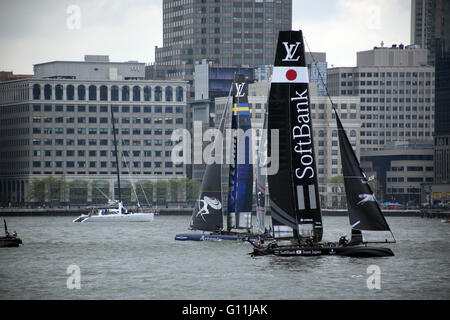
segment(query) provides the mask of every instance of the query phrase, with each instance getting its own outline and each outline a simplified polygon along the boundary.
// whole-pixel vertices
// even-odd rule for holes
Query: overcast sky
[[[12,71],[18,74],[24,73],[33,74],[32,64],[58,60],[83,60],[84,54],[101,54],[110,56],[110,61],[124,61],[135,60],[148,63],[154,62],[154,46],[162,46],[162,0],[0,0],[0,71]],[[311,51],[326,52],[329,66],[356,66],[356,51],[369,50],[383,41],[386,47],[395,44],[410,44],[410,0],[293,0],[293,29],[302,29]]]

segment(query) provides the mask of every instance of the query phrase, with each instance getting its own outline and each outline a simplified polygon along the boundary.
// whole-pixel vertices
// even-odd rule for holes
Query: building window
[[[41,89],[39,84],[34,84],[33,87],[33,99],[36,100],[40,100],[41,96]]]
[[[155,101],[162,101],[162,88],[160,86],[156,86],[158,87],[155,87]]]
[[[66,99],[69,100],[74,100],[74,86],[72,85],[68,85],[66,88]]]
[[[115,86],[115,85],[111,87],[111,101],[118,101],[119,99],[119,91],[118,86]]]
[[[133,89],[133,101],[141,101],[141,90],[139,86],[134,86]]]
[[[178,102],[182,102],[183,100],[183,88],[181,87],[177,87],[176,90],[176,101]]]
[[[95,85],[91,85],[90,87],[89,85],[89,100],[97,100],[97,87]]]
[[[123,86],[122,89],[122,101],[129,101],[130,99],[130,90],[128,86]]]
[[[108,99],[108,90],[107,86],[103,85],[100,88],[100,100],[103,101],[107,101]]]
[[[85,100],[86,98],[86,89],[84,85],[79,85],[77,90],[78,92],[78,100]]]
[[[172,86],[171,88],[170,86],[165,88],[165,97],[166,101],[173,101],[173,91]]]
[[[63,86],[60,84],[59,84],[55,86],[55,99],[58,100],[62,100],[63,98]]]
[[[151,99],[151,87],[149,86],[145,86],[143,91],[144,93],[144,101],[150,101]]]
[[[44,87],[44,99],[47,100],[51,100],[52,96],[52,89],[51,85],[47,84]]]

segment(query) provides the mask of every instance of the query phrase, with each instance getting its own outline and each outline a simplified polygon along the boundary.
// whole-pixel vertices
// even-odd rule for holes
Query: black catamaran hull
[[[354,257],[382,257],[395,256],[391,249],[380,247],[373,247],[361,245],[355,246],[315,246],[311,247],[303,246],[283,246],[272,248],[255,248],[251,255],[256,256],[268,255],[283,256],[308,256],[331,255],[336,255]]]

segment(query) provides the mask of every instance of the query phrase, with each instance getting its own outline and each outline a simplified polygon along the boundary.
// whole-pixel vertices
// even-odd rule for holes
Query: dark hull
[[[363,245],[349,246],[338,246],[320,245],[311,247],[307,246],[282,246],[267,248],[255,248],[251,255],[256,256],[270,255],[283,256],[309,256],[332,255],[355,257],[382,257],[395,256],[391,249],[379,247],[372,247]]]
[[[16,237],[7,236],[5,237],[0,237],[0,247],[18,247],[22,245],[22,241],[21,239]]]
[[[218,233],[213,232],[209,233],[184,233],[175,235],[175,240],[182,241],[219,241],[223,240],[240,241],[249,241],[251,242],[260,240],[261,236],[256,234],[246,233],[230,232]],[[267,237],[263,237],[264,239],[268,239]]]
[[[244,236],[230,235],[226,234],[202,233],[185,233],[181,234],[177,234],[175,237],[175,240],[182,241],[212,241],[231,240],[233,241],[240,240],[244,239]]]

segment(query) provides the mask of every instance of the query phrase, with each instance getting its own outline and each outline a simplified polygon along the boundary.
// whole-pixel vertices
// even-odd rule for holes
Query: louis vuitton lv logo
[[[295,44],[289,44],[289,42],[283,42],[283,44],[286,50],[286,55],[284,59],[281,60],[284,61],[298,61],[300,57],[301,56],[297,56],[297,58],[294,58],[295,55],[300,44],[300,42],[296,42]]]
[[[244,92],[245,82],[243,83],[235,83],[236,91],[235,97],[238,98],[244,97]]]

